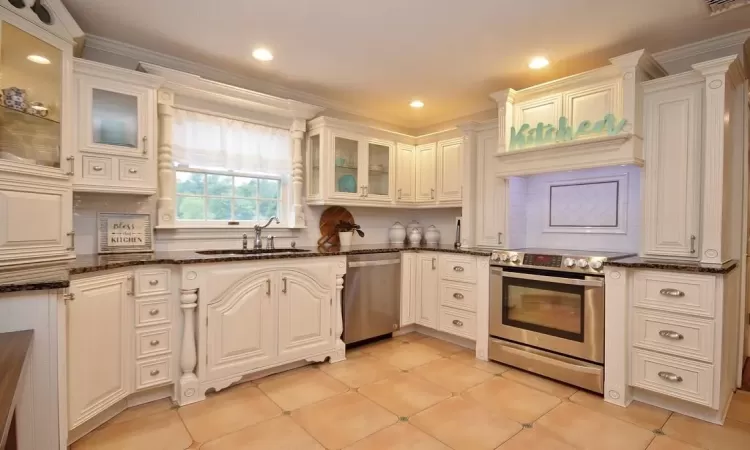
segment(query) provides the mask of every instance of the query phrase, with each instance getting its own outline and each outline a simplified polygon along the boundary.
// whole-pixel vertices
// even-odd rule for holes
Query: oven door
[[[602,277],[574,274],[560,277],[560,273],[540,270],[511,271],[494,266],[491,271],[490,314],[490,335],[600,364],[603,364],[604,326],[604,282]]]

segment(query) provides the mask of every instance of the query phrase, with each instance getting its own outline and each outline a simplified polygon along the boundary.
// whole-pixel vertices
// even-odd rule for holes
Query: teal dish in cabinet
[[[356,193],[357,191],[356,184],[356,180],[353,175],[346,174],[340,177],[337,182],[338,191],[341,192]]]

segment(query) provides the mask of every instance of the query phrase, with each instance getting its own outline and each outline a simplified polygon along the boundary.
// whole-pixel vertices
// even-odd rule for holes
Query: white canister
[[[440,240],[440,232],[434,225],[430,225],[425,233],[425,240],[427,245],[435,245],[439,244]]]
[[[396,222],[389,230],[389,242],[392,244],[404,244],[407,234],[406,229],[400,222]]]
[[[413,220],[406,226],[407,236],[411,236],[411,233],[413,229],[418,229],[421,236],[423,229],[422,227],[417,220]]]
[[[353,235],[354,231],[349,231],[345,232],[340,232],[338,233],[340,246],[343,247],[347,247],[351,246],[352,242]]]
[[[414,246],[418,246],[421,244],[422,234],[421,230],[418,228],[412,228],[410,232],[409,233],[409,241],[410,245]]]

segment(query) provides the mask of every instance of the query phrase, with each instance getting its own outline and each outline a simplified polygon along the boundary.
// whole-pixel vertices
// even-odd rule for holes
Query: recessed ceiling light
[[[265,48],[257,48],[252,52],[252,56],[257,60],[262,61],[269,61],[273,60],[273,55],[270,50],[269,50]]]
[[[27,60],[39,64],[51,64],[51,61],[47,58],[43,56],[39,55],[32,54],[32,55],[27,56]]]
[[[538,56],[540,57],[535,57],[531,60],[529,64],[529,68],[534,69],[540,69],[545,67],[549,65],[549,63],[548,59],[542,56]]]
[[[411,107],[414,108],[423,108],[425,103],[419,100],[413,100],[410,104]]]

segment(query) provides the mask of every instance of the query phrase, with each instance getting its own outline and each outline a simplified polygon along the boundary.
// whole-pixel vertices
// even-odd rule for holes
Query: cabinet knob
[[[152,316],[157,316],[155,315],[159,314],[159,309],[154,308],[149,311],[149,314]]]
[[[452,323],[456,326],[461,327],[463,326],[463,322],[459,320],[455,319],[457,320],[453,320]]]
[[[99,172],[103,170],[103,167],[101,166],[95,165],[97,166],[93,166],[92,169],[97,172]]]
[[[156,369],[150,371],[150,376],[156,376],[160,374],[160,370]]]
[[[131,174],[137,174],[138,172],[138,170],[134,168],[130,168],[129,170],[128,168],[128,172]]]
[[[156,346],[160,344],[160,341],[158,340],[151,340],[150,343],[151,346]]]
[[[456,299],[460,299],[458,300],[464,299],[464,295],[460,293],[454,293],[453,296]]]
[[[465,269],[461,266],[454,266],[453,269],[456,272],[464,272]]]
[[[151,286],[155,286],[158,285],[159,282],[158,279],[153,279],[149,281],[149,283]]]

